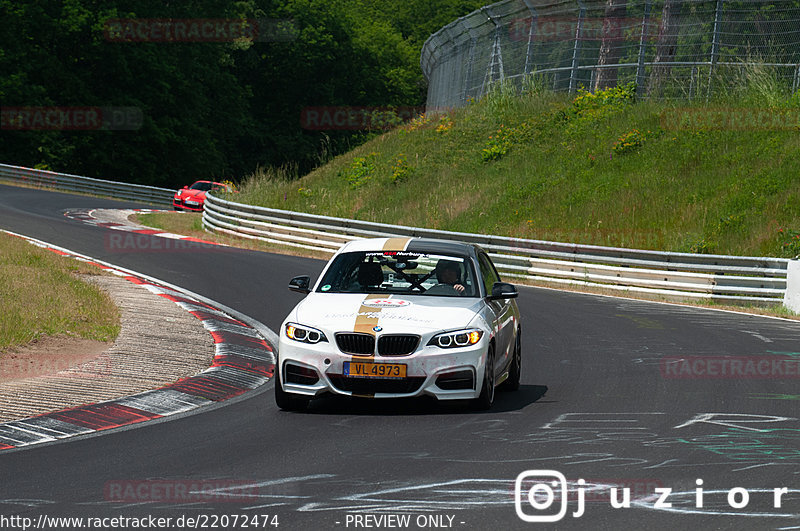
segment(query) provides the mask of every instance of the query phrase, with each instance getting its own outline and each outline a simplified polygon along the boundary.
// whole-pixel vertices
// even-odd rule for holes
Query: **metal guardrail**
[[[652,294],[674,299],[703,299],[760,304],[781,304],[786,293],[788,260],[779,258],[709,255],[651,251],[554,242],[416,228],[331,217],[247,205],[224,200],[209,193],[206,197],[203,225],[206,230],[229,234],[234,236],[332,253],[348,241],[361,238],[389,236],[410,236],[456,240],[477,243],[489,252],[498,268],[505,276],[559,284],[600,287],[608,289]]]
[[[171,206],[175,190],[150,186],[115,182],[74,175],[8,165],[0,163],[0,181],[7,181],[39,187],[81,193],[106,196],[118,199],[140,201],[162,206]]]
[[[207,230],[280,244],[333,253],[348,241],[361,238],[392,236],[424,237],[464,241],[479,244],[489,252],[498,268],[505,276],[565,285],[591,286],[683,299],[690,298],[761,304],[780,304],[784,299],[787,286],[787,259],[763,257],[748,257],[662,252],[554,242],[407,227],[273,209],[226,201],[208,193],[202,226]],[[0,180],[48,188],[145,202],[165,206],[170,205],[174,191],[170,189],[108,181],[73,175],[0,164]]]

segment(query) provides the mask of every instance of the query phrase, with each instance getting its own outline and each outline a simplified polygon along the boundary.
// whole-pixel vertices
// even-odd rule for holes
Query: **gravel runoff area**
[[[21,419],[57,410],[109,400],[156,388],[203,371],[211,365],[215,353],[214,340],[198,319],[171,301],[152,293],[142,286],[116,276],[102,275],[83,277],[107,292],[120,310],[120,333],[113,345],[95,357],[88,359],[84,356],[77,365],[65,367],[61,364],[51,371],[36,371],[35,377],[23,373],[20,378],[0,381],[0,422]]]

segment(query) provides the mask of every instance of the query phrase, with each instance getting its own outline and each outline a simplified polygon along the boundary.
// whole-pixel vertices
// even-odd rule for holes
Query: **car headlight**
[[[477,344],[480,340],[484,332],[476,329],[467,329],[443,333],[436,335],[428,342],[428,346],[436,346],[442,348],[458,348]]]
[[[303,342],[311,344],[315,344],[319,342],[327,342],[327,339],[323,332],[313,328],[291,323],[286,323],[285,332],[286,337],[296,341]]]

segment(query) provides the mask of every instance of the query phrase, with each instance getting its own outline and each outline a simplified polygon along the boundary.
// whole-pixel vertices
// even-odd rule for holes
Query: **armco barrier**
[[[207,194],[203,222],[204,229],[246,238],[333,253],[347,241],[359,238],[389,236],[413,236],[457,240],[476,243],[489,251],[498,268],[506,276],[566,285],[592,286],[615,290],[654,294],[673,299],[708,299],[741,303],[766,304],[781,304],[786,292],[788,260],[779,258],[709,255],[650,251],[544,241],[406,227],[266,208],[232,202]]]
[[[163,206],[171,206],[175,190],[143,185],[120,183],[74,175],[8,165],[0,163],[0,181],[10,181],[16,183],[65,191],[106,196],[121,199],[145,202]]]
[[[543,241],[407,227],[324,216],[247,205],[224,200],[208,193],[202,223],[206,230],[252,239],[332,253],[348,241],[359,238],[389,236],[413,236],[457,240],[477,243],[489,251],[498,267],[506,276],[565,285],[602,287],[608,289],[660,295],[666,298],[688,298],[759,304],[779,304],[785,300],[790,308],[800,309],[798,287],[787,291],[787,259],[763,257],[746,257],[662,252]],[[73,175],[0,164],[0,180],[75,192],[110,196],[115,198],[147,202],[165,206],[170,205],[174,190],[141,185],[119,183]],[[800,267],[794,266],[791,273],[793,286],[800,286]]]

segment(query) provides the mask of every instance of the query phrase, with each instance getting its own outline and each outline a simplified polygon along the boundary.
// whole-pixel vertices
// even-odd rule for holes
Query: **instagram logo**
[[[555,522],[560,520],[565,516],[567,509],[567,480],[562,473],[552,470],[527,470],[518,475],[515,482],[515,507],[518,517],[525,522]],[[549,511],[556,501],[556,496],[560,499],[558,512]],[[524,505],[540,513],[529,514],[524,509]],[[559,491],[558,497],[555,488]]]

